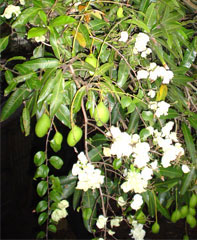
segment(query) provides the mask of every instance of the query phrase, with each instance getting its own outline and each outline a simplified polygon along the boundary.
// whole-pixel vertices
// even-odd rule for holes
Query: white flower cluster
[[[128,32],[124,31],[122,31],[121,34],[121,39],[120,37],[119,41],[126,42],[127,42],[128,38]]]
[[[53,221],[58,222],[59,222],[60,219],[65,218],[68,214],[68,213],[66,209],[67,208],[69,207],[69,202],[67,200],[63,200],[59,203],[58,204],[58,208],[53,211],[51,217]]]
[[[136,240],[143,240],[145,236],[146,233],[144,229],[143,230],[143,226],[142,224],[138,224],[137,221],[133,220],[135,221],[132,221],[133,229],[132,228],[130,232],[129,236],[130,235]]]
[[[148,70],[139,70],[137,73],[137,78],[138,80],[142,79],[146,79],[148,78],[152,80],[153,81],[157,80],[158,77],[161,77],[163,79],[162,84],[169,84],[169,83],[172,79],[174,76],[173,72],[168,69],[163,68],[165,67],[159,66],[156,63],[152,62],[148,68],[146,69]]]
[[[98,220],[97,218],[96,226],[100,229],[104,228],[106,226],[107,220],[109,218],[102,216],[104,215],[99,215]]]
[[[115,227],[119,227],[120,225],[120,223],[123,219],[122,215],[121,217],[117,216],[116,217],[110,220],[110,222],[111,228]]]
[[[20,0],[20,4],[23,5],[25,5],[25,0]]]
[[[138,172],[130,170],[129,169],[127,175],[126,180],[121,186],[121,187],[125,193],[129,192],[130,191],[134,191],[136,193],[141,193],[146,191],[146,188],[148,184],[148,181],[144,179],[142,174]]]
[[[149,107],[150,109],[155,111],[155,114],[158,118],[162,115],[167,115],[168,113],[168,109],[169,111],[170,104],[169,104],[164,101],[157,102],[155,101],[151,101],[153,102],[149,102]]]
[[[171,132],[172,128],[173,130],[174,122],[170,121],[167,123],[166,123],[164,127],[163,126],[160,133],[157,129],[153,131],[153,136],[154,144],[157,144],[163,151],[163,155],[161,161],[162,166],[165,168],[171,166],[171,161],[173,161],[177,159],[179,157],[183,155],[184,155],[184,150],[181,145],[178,141],[176,134],[176,132]]]
[[[141,57],[146,58],[146,56],[150,54],[152,51],[151,49],[146,47],[146,46],[149,41],[149,36],[146,34],[141,32],[141,33],[138,34],[136,38],[136,41],[134,46],[133,53],[136,54],[141,53]]]
[[[135,194],[133,198],[133,200],[131,204],[130,203],[131,208],[137,211],[139,209],[140,209],[143,203],[143,200],[141,195],[139,194]]]
[[[78,175],[78,179],[79,179],[76,189],[81,189],[85,191],[86,191],[89,189],[95,189],[100,187],[100,185],[104,183],[104,176],[101,175],[101,170],[97,169],[95,169],[93,165],[90,163],[88,163],[88,161],[83,151],[78,156],[78,162],[73,165],[72,172],[73,175],[76,176]]]
[[[9,5],[8,5],[5,10],[2,16],[1,14],[1,16],[6,18],[7,19],[13,18],[12,17],[12,15],[15,14],[16,18],[21,12],[20,8],[19,6],[11,5],[13,4]]]

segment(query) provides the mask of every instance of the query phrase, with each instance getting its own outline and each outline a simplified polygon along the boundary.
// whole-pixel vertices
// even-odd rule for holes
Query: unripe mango
[[[45,136],[48,131],[49,127],[50,129],[51,121],[47,114],[44,113],[38,120],[35,127],[35,132],[37,136],[41,138]]]
[[[74,147],[80,140],[83,134],[82,130],[76,125],[75,124],[68,134],[67,138],[67,142],[69,146]]]
[[[106,123],[108,122],[110,115],[108,108],[105,106],[103,102],[100,102],[96,107],[94,113],[94,118],[96,122],[97,126],[101,127],[102,126]]]
[[[188,207],[189,206],[185,205],[181,207],[183,208],[180,209],[181,214],[181,218],[185,218],[188,213]]]
[[[176,223],[181,217],[181,212],[177,209],[172,213],[171,217],[171,221],[174,223]]]
[[[187,223],[189,224],[191,228],[194,228],[195,227],[197,223],[195,217],[190,214],[188,214],[186,218]]]
[[[159,233],[160,227],[160,226],[156,221],[152,226],[152,232],[155,234]]]
[[[193,193],[190,199],[189,204],[190,207],[195,208],[195,207],[197,204],[197,195]]]
[[[61,145],[62,141],[63,141],[63,137],[61,133],[57,131],[54,136],[54,140],[57,145]]]

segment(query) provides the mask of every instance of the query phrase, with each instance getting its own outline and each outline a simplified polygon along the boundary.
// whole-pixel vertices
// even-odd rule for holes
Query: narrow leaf
[[[23,125],[25,133],[25,136],[28,136],[30,132],[30,113],[28,109],[28,108],[25,107],[23,110],[22,115]]]
[[[7,36],[3,38],[0,38],[0,52],[1,52],[5,50],[8,44],[9,40],[9,36]]]
[[[119,64],[118,77],[117,84],[119,87],[123,87],[127,80],[129,75],[130,69],[126,62],[122,59]]]

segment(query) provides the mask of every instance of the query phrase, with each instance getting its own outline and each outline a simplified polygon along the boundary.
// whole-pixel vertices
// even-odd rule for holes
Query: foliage
[[[155,219],[153,232],[159,233],[158,213],[175,222],[179,220],[177,211],[183,206],[188,205],[191,197],[196,196],[197,167],[196,138],[197,121],[196,95],[197,91],[195,62],[197,49],[197,39],[195,35],[195,20],[191,17],[195,8],[188,2],[184,5],[177,0],[159,1],[150,0],[106,1],[101,0],[93,1],[33,0],[0,2],[1,25],[10,29],[10,33],[4,34],[0,40],[0,49],[3,57],[13,38],[26,39],[34,46],[31,56],[15,56],[5,59],[1,67],[7,84],[3,94],[9,97],[1,111],[0,120],[5,121],[23,104],[24,108],[21,117],[21,129],[27,137],[30,132],[31,118],[36,116],[37,120],[36,134],[40,137],[46,136],[46,147],[35,154],[34,161],[37,168],[33,179],[38,180],[37,192],[41,199],[36,208],[39,225],[46,225],[46,229],[38,234],[37,238],[48,238],[48,231],[55,232],[57,222],[62,218],[67,216],[68,200],[82,215],[85,227],[96,237],[107,238],[116,234],[114,226],[119,227],[121,222],[126,222],[131,229],[131,234],[136,240],[139,233],[142,240],[145,234],[142,224],[150,223],[150,217]],[[58,121],[70,129],[69,145],[77,149],[77,141],[83,141],[84,151],[78,154],[78,158],[68,176],[55,176],[49,172],[52,167],[59,170],[65,161],[58,156],[64,134],[57,127]],[[186,216],[189,227],[197,227],[190,211]],[[57,154],[49,158],[48,153],[49,146]],[[82,116],[84,121],[79,121],[77,116]],[[53,128],[56,132],[56,136],[51,135]],[[194,209],[197,205],[197,201],[192,204]],[[43,115],[48,122],[42,122]]]

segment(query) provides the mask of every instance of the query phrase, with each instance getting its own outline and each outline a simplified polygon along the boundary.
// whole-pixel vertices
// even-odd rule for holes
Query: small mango
[[[49,129],[51,124],[51,121],[47,114],[44,113],[38,120],[35,127],[35,132],[38,138],[39,137],[41,138],[45,136]]]
[[[80,140],[83,134],[82,129],[76,125],[75,124],[68,134],[67,138],[67,142],[70,147],[74,147]]]

